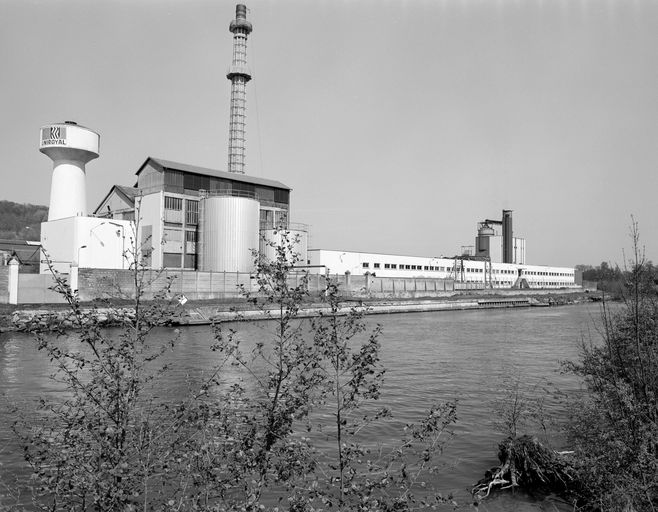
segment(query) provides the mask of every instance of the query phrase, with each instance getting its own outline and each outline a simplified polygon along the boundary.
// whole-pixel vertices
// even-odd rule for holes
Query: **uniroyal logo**
[[[66,144],[66,127],[60,126],[51,126],[49,127],[42,128],[41,133],[41,146],[54,145],[62,145]]]

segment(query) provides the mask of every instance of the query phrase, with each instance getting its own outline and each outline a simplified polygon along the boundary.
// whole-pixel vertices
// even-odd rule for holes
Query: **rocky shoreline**
[[[370,300],[358,301],[347,298],[343,310],[344,314],[355,307],[364,309],[368,314],[387,314],[419,312],[530,307],[545,307],[575,304],[587,301],[600,300],[600,295],[596,292],[587,292],[580,290],[566,292],[562,289],[559,294],[552,290],[542,294],[540,290],[533,290],[533,293],[499,294],[470,292],[441,298],[425,299]],[[185,305],[180,307],[172,317],[162,323],[173,325],[203,325],[215,322],[267,320],[272,317],[272,312],[260,310],[243,301],[188,301]],[[0,332],[36,329],[64,330],[73,328],[80,323],[71,308],[61,305],[40,305],[35,307],[10,310],[7,306],[0,313]],[[82,305],[80,311],[83,317],[92,319],[96,322],[109,326],[129,323],[135,316],[134,308],[127,304]],[[329,311],[325,303],[318,302],[309,302],[301,308],[299,317],[312,317],[324,314]]]

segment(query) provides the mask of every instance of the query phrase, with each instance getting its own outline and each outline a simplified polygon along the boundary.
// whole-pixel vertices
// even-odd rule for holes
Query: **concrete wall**
[[[141,274],[142,282],[143,298],[149,300],[159,294],[166,293],[167,287],[169,296],[185,295],[189,300],[198,300],[232,298],[240,296],[239,286],[243,285],[249,290],[253,282],[249,273],[222,273],[200,272],[181,270],[165,270],[161,271],[149,270]],[[78,285],[80,301],[87,301],[108,298],[116,298],[133,299],[135,294],[134,274],[130,271],[80,269]]]
[[[144,298],[149,299],[162,292],[170,282],[169,291],[170,296],[184,295],[188,300],[203,300],[241,297],[239,285],[250,291],[255,291],[255,279],[246,273],[199,272],[180,270],[165,270],[163,271],[146,271],[143,275]],[[400,298],[437,297],[452,294],[456,290],[483,289],[480,283],[455,283],[451,280],[403,278],[383,278],[359,275],[355,276],[336,275],[330,277],[336,279],[340,284],[341,291],[346,295],[358,298]],[[85,301],[106,298],[122,298],[129,299],[134,297],[134,278],[131,271],[80,269],[78,284],[80,300]],[[326,289],[326,276],[319,274],[310,274],[307,281],[308,290],[311,295],[318,295]],[[289,283],[292,287],[301,284],[303,278],[303,273],[290,275]]]
[[[155,268],[161,268],[163,264],[163,248],[161,243],[163,239],[163,228],[164,194],[161,192],[155,192],[136,199],[137,211],[137,223],[138,228],[137,239],[141,258],[146,254],[150,255],[150,267]]]
[[[0,303],[8,303],[9,299],[9,266],[3,264],[0,268]]]
[[[47,304],[66,303],[65,298],[59,293],[50,289],[56,286],[56,282],[51,274],[22,274],[18,273],[18,304]]]
[[[241,297],[240,285],[254,293],[256,284],[251,274],[245,273],[198,272],[183,270],[166,270],[160,271],[148,270],[139,275],[143,283],[143,299],[150,300],[160,294],[166,294],[167,298],[175,298],[183,295],[190,300],[231,299]],[[348,297],[386,299],[446,297],[461,291],[486,289],[483,283],[461,283],[448,279],[375,277],[371,275],[348,275],[329,275],[339,283],[341,294]],[[86,302],[101,299],[133,299],[135,295],[134,273],[128,270],[83,269],[78,270],[78,291],[81,302]],[[55,283],[50,274],[18,274],[18,304],[51,303],[63,303],[63,297],[50,289]],[[307,280],[308,289],[311,296],[318,296],[325,291],[327,277],[323,274],[309,274]],[[0,302],[8,303],[8,267],[0,267]],[[294,286],[302,284],[304,273],[290,274],[289,285]],[[524,290],[525,293],[544,293],[540,290]],[[495,293],[504,294],[507,290],[495,289]]]

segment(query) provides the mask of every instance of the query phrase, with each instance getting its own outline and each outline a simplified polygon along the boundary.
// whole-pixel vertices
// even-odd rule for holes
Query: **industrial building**
[[[526,260],[526,253],[525,238],[515,237],[513,233],[512,214],[512,210],[503,210],[501,220],[495,220],[487,219],[479,223],[477,233],[475,244],[475,256],[489,259],[493,262],[512,263],[523,265]]]
[[[226,272],[251,272],[254,266],[253,250],[271,256],[271,245],[279,242],[281,229],[293,231],[296,242],[294,249],[301,261],[306,261],[307,228],[303,225],[290,223],[290,188],[279,182],[245,175],[246,84],[252,79],[246,58],[247,38],[253,27],[246,19],[246,6],[236,5],[236,17],[228,27],[233,36],[233,57],[227,76],[231,83],[228,159],[229,173],[150,157],[136,170],[137,180],[133,187],[115,185],[94,211],[94,217],[87,217],[86,198],[86,163],[98,157],[100,137],[97,133],[71,122],[53,124],[42,128],[41,150],[54,161],[49,219],[42,227],[41,243],[46,255],[40,271],[48,272],[48,260],[58,271],[66,273],[71,265],[79,267],[126,269],[137,259],[146,267]]]
[[[573,268],[526,265],[525,260],[525,239],[513,236],[512,210],[502,210],[502,220],[488,219],[479,223],[475,243],[475,254],[468,251],[453,257],[428,257],[313,249],[308,251],[310,267],[313,272],[367,274],[388,278],[431,278],[452,280],[456,282],[473,284],[488,288],[565,288],[577,286],[576,274]]]
[[[95,215],[115,219],[137,218],[137,239],[146,266],[154,268],[180,268],[192,270],[234,271],[247,272],[253,270],[252,250],[259,250],[262,236],[271,239],[276,236],[274,230],[293,229],[299,235],[301,256],[305,261],[306,228],[300,225],[290,225],[289,218],[291,189],[280,182],[254,177],[239,173],[231,173],[148,157],[136,172],[137,182],[134,188],[114,186],[95,211]]]
[[[495,288],[567,288],[576,286],[575,273],[573,268],[527,265],[493,262],[487,259],[461,255],[451,258],[413,256],[317,249],[310,249],[308,253],[312,271],[330,274],[343,274],[348,272],[355,275],[367,273],[378,277],[401,278],[424,278],[447,279],[458,282],[480,284],[484,287]]]
[[[486,219],[478,224],[474,251],[453,257],[421,257],[307,248],[308,230],[305,225],[291,223],[291,188],[278,181],[245,175],[246,85],[252,78],[247,62],[247,37],[253,30],[244,5],[237,5],[235,18],[228,27],[233,36],[233,58],[227,76],[231,83],[228,155],[228,172],[148,157],[136,171],[136,181],[133,186],[114,185],[91,216],[87,216],[85,193],[86,163],[98,157],[100,137],[96,132],[69,122],[42,127],[40,150],[54,161],[49,220],[42,227],[42,246],[57,270],[68,273],[68,267],[127,269],[138,260],[147,268],[215,272],[249,273],[254,270],[254,249],[265,257],[273,257],[273,246],[281,242],[281,232],[289,231],[300,266],[309,272],[332,274],[366,274],[392,278],[403,277],[434,278],[497,288],[558,288],[576,286],[575,271],[570,268],[526,265],[526,239],[513,236],[512,210],[503,210],[501,220]]]

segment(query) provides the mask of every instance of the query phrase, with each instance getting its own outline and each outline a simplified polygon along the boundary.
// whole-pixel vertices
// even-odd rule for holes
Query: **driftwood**
[[[518,488],[531,492],[542,492],[563,495],[567,493],[575,487],[575,473],[564,454],[556,452],[545,447],[534,437],[526,436],[521,436],[514,438],[508,438],[500,444],[498,456],[500,465],[485,473],[485,477],[476,484],[472,491],[473,495],[480,499],[487,497],[493,491]]]

